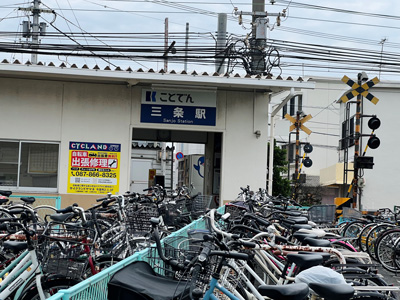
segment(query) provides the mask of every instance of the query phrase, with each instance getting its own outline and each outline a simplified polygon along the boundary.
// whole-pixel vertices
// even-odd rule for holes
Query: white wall
[[[335,79],[312,78],[316,83],[315,90],[303,90],[303,112],[307,115],[311,114],[312,119],[303,124],[313,132],[309,135],[300,130],[300,142],[309,142],[313,147],[313,152],[307,155],[313,161],[313,165],[309,168],[302,167],[301,172],[313,176],[319,176],[321,169],[326,168],[334,164],[338,161],[338,151],[337,149],[340,137],[341,130],[340,123],[340,105],[335,102],[341,95],[343,87],[339,80]],[[289,128],[292,123],[287,120],[282,118],[282,112],[280,112],[277,118],[281,117],[276,123],[275,132],[275,137],[277,141],[283,141],[287,143],[289,139]],[[286,93],[272,99],[272,105],[277,105],[289,93]],[[293,144],[296,140],[296,135],[292,134],[290,138]],[[291,173],[294,173],[294,167],[291,167]],[[301,151],[301,155],[305,152]],[[284,145],[279,143],[277,145]]]
[[[1,92],[0,109],[1,113],[0,120],[0,138],[5,139],[23,139],[27,140],[31,139],[49,141],[60,141],[61,135],[63,84],[59,82],[55,82],[38,80],[32,80],[12,79],[2,78],[0,81],[0,88]]]
[[[257,94],[254,104],[248,93],[230,92],[226,92],[227,105],[226,108],[226,130],[223,137],[222,162],[221,189],[221,201],[234,200],[240,191],[240,187],[246,187],[248,184],[254,190],[266,187],[267,148],[268,128],[268,96],[263,94]],[[256,130],[260,130],[261,135],[258,139],[254,133]]]
[[[63,200],[68,198],[73,202],[78,202],[87,196],[67,194],[69,141],[103,143],[121,143],[121,160],[120,173],[119,189],[122,193],[129,189],[132,127],[143,128],[155,128],[218,132],[223,132],[221,191],[221,200],[233,200],[239,192],[239,187],[249,185],[255,189],[266,186],[266,174],[268,123],[268,97],[263,93],[224,91],[217,91],[217,119],[216,126],[202,126],[147,124],[140,124],[140,106],[141,88],[109,83],[82,83],[66,81],[10,79],[0,78],[0,87],[2,91],[0,102],[2,113],[0,120],[0,139],[22,139],[60,142],[60,157],[58,183],[59,192],[62,196],[64,205],[69,204]],[[253,133],[259,129],[262,135],[258,138]]]

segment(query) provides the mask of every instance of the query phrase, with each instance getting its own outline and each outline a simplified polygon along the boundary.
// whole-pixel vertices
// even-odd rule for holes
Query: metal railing
[[[147,249],[137,252],[131,256],[115,264],[70,288],[61,290],[56,294],[47,299],[50,300],[81,300],[85,299],[96,300],[107,300],[108,292],[108,283],[113,275],[118,271],[135,261],[145,261],[149,250],[149,247]],[[206,221],[202,218],[198,219],[190,224],[166,237],[169,238],[177,236],[187,235],[187,231],[193,229],[206,229]],[[224,213],[224,207],[220,207],[218,211]]]

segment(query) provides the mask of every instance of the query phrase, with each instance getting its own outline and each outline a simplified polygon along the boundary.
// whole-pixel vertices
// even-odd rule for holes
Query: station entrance
[[[160,184],[166,189],[171,190],[184,185],[190,189],[193,194],[213,195],[216,205],[219,202],[222,147],[222,132],[216,132],[190,131],[180,130],[154,129],[132,128],[132,146],[130,172],[130,191],[141,193],[144,189],[156,184]]]

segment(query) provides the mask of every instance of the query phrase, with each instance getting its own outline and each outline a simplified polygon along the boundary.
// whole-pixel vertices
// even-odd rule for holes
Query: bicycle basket
[[[336,217],[336,205],[312,205],[308,210],[308,216],[309,220],[318,224],[331,224],[335,223]]]
[[[90,251],[90,246],[92,246],[95,240],[96,234],[94,230],[73,224],[66,224],[55,222],[50,222],[43,233],[43,242],[38,249],[42,256],[42,269],[44,273],[58,274],[75,278],[80,278],[86,268]]]
[[[237,203],[235,202],[230,202],[232,203],[227,203],[225,206],[225,213],[229,213],[230,215],[230,219],[232,220],[236,219],[240,219],[247,210],[248,209],[245,205],[241,204],[244,202]]]
[[[186,265],[201,252],[203,245],[203,240],[196,238],[189,238],[186,236],[175,236],[171,237],[166,237],[163,241],[163,252],[166,257],[175,260],[184,265]],[[155,247],[151,247],[147,253],[147,256],[143,259],[146,261],[152,266],[155,272],[161,275],[178,280],[191,280],[191,275],[187,272],[190,270],[177,271],[173,271],[171,267],[169,266],[159,257],[157,249]],[[213,268],[216,264],[207,264],[197,280],[200,283],[204,285],[208,283],[212,274]]]
[[[66,276],[74,278],[81,278],[86,268],[88,261],[88,254],[85,250],[83,245],[77,244],[73,244],[69,242],[63,244],[58,241],[46,244],[46,249],[41,253],[43,254],[42,269],[44,273],[53,274],[57,274]]]
[[[186,199],[176,199],[178,200],[171,201],[165,204],[162,209],[161,214],[163,215],[163,219],[166,225],[171,226],[179,225],[181,222],[182,218],[187,217],[190,215],[187,210],[186,205]]]
[[[186,200],[186,206],[188,213],[189,211],[192,216],[199,216],[206,213],[206,212],[210,205],[211,201],[214,197],[211,195],[198,195],[194,197]]]
[[[42,235],[44,239],[55,241],[61,241],[67,243],[85,245],[92,245],[95,241],[96,237],[96,233],[93,229],[86,227],[81,226],[80,224],[55,222],[49,222],[44,230]]]
[[[355,209],[348,207],[343,207],[343,215],[342,213],[343,218],[360,218],[362,217],[362,213],[359,211]]]
[[[149,220],[153,217],[159,217],[159,213],[157,207],[153,205],[132,205],[127,208],[126,212],[127,220],[126,225],[127,223],[127,232],[131,234],[148,234],[151,230],[152,226]]]

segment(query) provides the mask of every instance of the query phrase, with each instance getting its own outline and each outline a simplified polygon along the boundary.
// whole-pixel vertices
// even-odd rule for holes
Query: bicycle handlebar
[[[213,230],[219,234],[228,238],[228,239],[232,239],[233,234],[225,232],[219,229],[215,226],[215,215],[216,209],[211,209],[209,213],[210,223]]]
[[[75,202],[74,204],[63,209],[60,209],[56,210],[56,213],[59,213],[64,214],[74,212],[73,208],[78,206],[77,202],[76,204]]]

